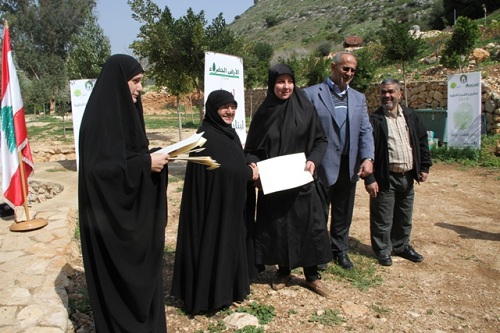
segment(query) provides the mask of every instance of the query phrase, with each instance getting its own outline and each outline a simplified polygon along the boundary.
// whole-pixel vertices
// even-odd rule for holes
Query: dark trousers
[[[372,248],[376,255],[391,255],[391,251],[397,252],[401,252],[409,242],[412,225],[412,217],[414,198],[414,180],[410,173],[402,174],[397,174],[391,173],[389,178],[390,184],[388,189],[380,189],[376,198],[370,198],[370,231]]]
[[[313,265],[315,266],[303,267],[303,271],[307,281],[312,282],[320,278],[319,273],[317,267],[317,265]],[[290,271],[289,267],[279,266],[279,268],[277,274],[279,276],[286,276],[291,274],[291,269]]]
[[[352,220],[356,188],[356,182],[351,182],[348,157],[347,155],[343,155],[341,161],[338,178],[335,184],[329,187],[328,193],[331,204],[331,217],[330,232],[332,243],[332,251],[334,256],[343,255],[347,254],[349,245],[349,232]]]

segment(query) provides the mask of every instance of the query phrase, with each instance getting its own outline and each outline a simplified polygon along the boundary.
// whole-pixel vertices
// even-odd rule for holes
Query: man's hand
[[[373,173],[373,162],[369,159],[365,159],[362,163],[360,167],[360,169],[357,175],[361,177],[362,178],[364,178]]]
[[[379,187],[377,182],[375,182],[368,185],[365,185],[365,189],[369,194],[372,198],[376,198],[379,191]]]
[[[428,173],[422,172],[419,175],[419,182],[425,182],[428,176]]]

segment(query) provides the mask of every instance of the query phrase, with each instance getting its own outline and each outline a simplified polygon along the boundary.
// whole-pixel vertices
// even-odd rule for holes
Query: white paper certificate
[[[206,140],[203,136],[204,132],[194,134],[188,138],[157,151],[164,154],[169,154],[173,157],[183,154],[189,154],[190,150],[194,148],[203,146]]]
[[[263,193],[266,194],[293,188],[306,184],[314,180],[309,171],[305,170],[306,159],[304,153],[297,153],[268,159],[257,163],[259,170],[259,174],[262,186]]]

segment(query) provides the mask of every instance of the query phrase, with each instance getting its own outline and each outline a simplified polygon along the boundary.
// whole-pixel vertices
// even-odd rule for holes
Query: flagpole
[[[18,143],[16,142],[17,151],[19,163],[18,166],[20,172],[21,178],[21,191],[22,193],[24,210],[25,210],[26,221],[18,222],[15,215],[15,222],[9,227],[10,231],[26,231],[38,229],[43,227],[47,225],[48,221],[45,219],[38,218],[31,220],[28,207],[27,189],[28,187],[27,180],[25,177],[25,162],[24,162],[22,149],[25,147],[19,149]],[[8,21],[5,21],[4,26],[4,39],[2,47],[2,60],[5,62],[7,58],[4,53],[4,48],[6,40],[10,42],[8,34]],[[4,83],[4,73],[2,73],[2,87]],[[10,44],[7,48],[7,50],[10,50]],[[3,95],[2,97],[2,109],[3,107]],[[29,145],[26,146],[29,152]],[[15,135],[14,136],[14,140],[17,141]],[[15,75],[16,79],[17,82],[17,75]],[[5,65],[3,62],[1,66]],[[31,152],[30,157],[31,159]]]
[[[36,218],[31,221],[28,206],[27,189],[25,174],[23,157],[20,150],[18,150],[18,154],[20,163],[19,165],[21,176],[21,183],[23,199],[23,204],[25,212],[26,217],[26,221],[19,222],[15,221],[9,228],[10,231],[28,231],[42,228],[48,224],[48,222],[46,219]]]
[[[21,183],[23,199],[23,204],[25,211],[26,217],[26,221],[30,220],[29,210],[28,208],[26,184],[25,175],[24,164],[22,156],[21,151],[18,150],[18,155],[20,162]]]

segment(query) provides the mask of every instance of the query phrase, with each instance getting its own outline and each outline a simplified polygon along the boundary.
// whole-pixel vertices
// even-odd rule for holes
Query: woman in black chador
[[[135,59],[126,55],[113,55],[105,63],[89,99],[81,124],[79,143],[79,218],[82,252],[89,295],[94,317],[96,332],[128,332],[132,333],[151,332],[166,332],[166,323],[162,271],[166,218],[166,196],[168,155],[153,153],[149,149],[145,130],[141,100],[143,69]]]
[[[264,195],[262,191],[258,191],[256,223],[254,233],[255,255],[255,266],[260,267],[267,265],[279,265],[276,278],[271,287],[276,290],[284,288],[291,279],[291,270],[297,267],[303,267],[307,287],[317,293],[325,297],[329,294],[326,286],[321,280],[316,266],[329,262],[332,255],[326,221],[328,213],[326,201],[320,183],[312,182],[300,187]],[[293,72],[289,66],[284,64],[276,64],[269,71],[267,96],[258,109],[250,125],[245,147],[245,151],[248,155],[248,160],[254,162],[288,154],[304,153],[307,161],[303,167],[314,175],[316,168],[321,161],[327,146],[327,140],[315,109],[306,97],[296,86]],[[249,195],[248,207],[254,207],[255,195]]]
[[[244,300],[250,291],[246,252],[246,232],[244,220],[244,211],[247,183],[257,178],[258,172],[255,164],[247,165],[239,137],[231,125],[234,119],[237,103],[231,93],[223,90],[215,90],[208,96],[205,107],[206,114],[198,133],[204,132],[203,137],[207,139],[203,151],[191,154],[197,156],[210,156],[220,164],[219,168],[211,170],[200,164],[188,163],[185,176],[180,213],[172,288],[172,295],[182,300],[186,313],[193,314],[214,311]]]

